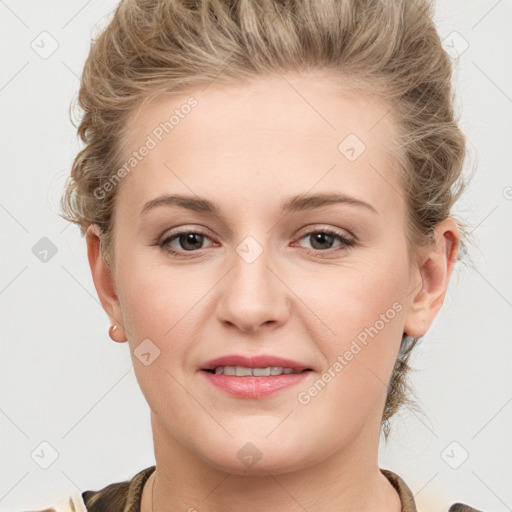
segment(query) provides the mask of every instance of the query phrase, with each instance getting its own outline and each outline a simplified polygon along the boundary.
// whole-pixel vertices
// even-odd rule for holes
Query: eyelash
[[[306,252],[321,257],[329,256],[336,252],[345,251],[352,247],[355,243],[355,240],[349,239],[340,233],[329,229],[317,229],[304,233],[301,237],[297,239],[299,241],[306,237],[319,233],[329,235],[340,241],[342,245],[338,248],[333,248],[324,250],[305,248]],[[184,253],[169,248],[168,244],[182,235],[193,234],[201,235],[210,238],[206,233],[192,229],[177,232],[167,237],[163,240],[157,243],[163,251],[176,257],[185,259],[193,257],[192,254],[202,249],[186,251],[190,256],[182,254]]]

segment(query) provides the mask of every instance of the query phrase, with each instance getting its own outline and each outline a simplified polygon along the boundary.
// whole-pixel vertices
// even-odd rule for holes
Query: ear
[[[446,219],[437,225],[434,229],[435,240],[427,247],[421,250],[421,263],[414,275],[413,288],[411,295],[413,295],[406,316],[404,331],[408,336],[417,337],[424,336],[432,324],[443,303],[448,286],[450,276],[456,261],[460,240],[460,234],[456,223],[451,219]]]
[[[86,238],[88,258],[95,287],[101,303],[109,318],[111,323],[119,326],[115,331],[115,341],[126,341],[126,337],[120,305],[119,299],[115,291],[114,281],[112,275],[111,270],[105,262],[101,254],[100,239],[100,227],[96,224],[90,224],[86,232]]]

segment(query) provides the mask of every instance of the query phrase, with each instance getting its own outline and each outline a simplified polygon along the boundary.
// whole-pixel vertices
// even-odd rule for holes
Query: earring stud
[[[114,325],[111,325],[109,329],[109,335],[113,341],[117,341],[114,337],[116,331],[118,327],[115,323]]]
[[[114,324],[110,326],[109,331],[109,335],[112,340],[119,343],[123,343],[124,342],[128,340],[126,338],[122,339],[116,339],[115,337],[121,329],[118,329],[118,325],[116,324]]]

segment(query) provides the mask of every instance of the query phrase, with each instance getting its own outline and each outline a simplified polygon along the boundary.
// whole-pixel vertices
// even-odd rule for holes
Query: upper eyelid
[[[302,238],[302,236],[316,232],[331,232],[337,235],[342,236],[345,238],[349,238],[355,241],[356,237],[352,233],[346,229],[330,227],[321,227],[309,226],[299,232],[296,238]]]
[[[158,243],[161,245],[164,245],[172,241],[176,240],[181,235],[191,233],[199,234],[208,238],[215,243],[214,237],[211,236],[206,232],[200,229],[194,229],[181,229],[178,231],[173,232],[163,235]]]

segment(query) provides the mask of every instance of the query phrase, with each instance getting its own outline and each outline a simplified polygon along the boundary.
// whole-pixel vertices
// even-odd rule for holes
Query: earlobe
[[[109,318],[112,324],[117,325],[116,336],[115,341],[124,341],[120,339],[125,337],[119,300],[115,290],[113,278],[111,271],[102,257],[100,243],[100,227],[96,224],[90,224],[86,232],[86,238],[88,259],[91,270],[93,281],[101,303]]]
[[[410,336],[417,337],[424,336],[431,326],[443,303],[449,283],[449,279],[455,263],[460,240],[459,230],[455,222],[451,219],[446,219],[434,228],[435,239],[430,246],[426,247],[423,251],[421,263],[414,277],[415,281],[411,282],[410,300],[404,330]]]

